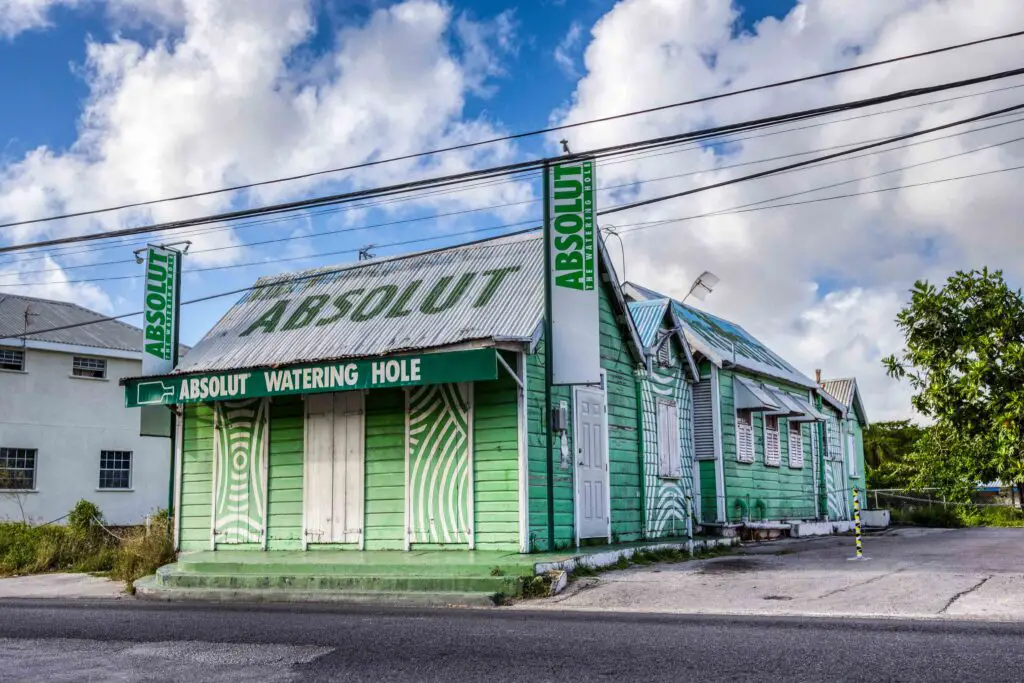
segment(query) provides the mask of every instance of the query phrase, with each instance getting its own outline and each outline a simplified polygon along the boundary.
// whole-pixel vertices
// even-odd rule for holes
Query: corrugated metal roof
[[[642,343],[645,349],[651,346],[657,339],[657,335],[663,324],[669,300],[663,299],[648,301],[628,303],[629,310],[632,316]]]
[[[543,316],[543,256],[541,235],[533,234],[483,241],[459,247],[258,279],[258,288],[246,294],[187,355],[175,373],[272,366],[314,361],[373,356],[442,347],[475,340],[532,341]]]
[[[119,321],[109,321],[95,322],[105,317],[100,314],[72,303],[37,298],[0,292],[0,344],[18,341],[27,331],[29,340],[130,351],[141,353],[142,331],[138,328]],[[92,323],[68,329],[32,334],[32,329],[40,330],[82,323]],[[26,310],[29,314],[26,328]]]
[[[842,404],[848,408],[852,405],[855,381],[853,378],[840,378],[842,379],[822,380],[821,387]]]
[[[686,338],[693,350],[700,353],[720,367],[726,362],[753,372],[807,387],[815,387],[814,382],[754,337],[739,325],[671,299],[674,312],[684,325]],[[665,299],[664,295],[633,283],[627,283],[625,287],[630,295],[640,300]]]

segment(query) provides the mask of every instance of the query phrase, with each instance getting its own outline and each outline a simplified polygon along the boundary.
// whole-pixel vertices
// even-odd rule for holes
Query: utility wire
[[[688,106],[810,81],[957,50],[969,47],[1022,36],[1024,31],[1013,32],[849,67],[819,73],[654,107],[520,133],[405,155],[263,181],[244,184],[147,201],[130,203],[117,206],[0,224],[0,228],[11,227],[84,216],[152,205],[158,203],[190,199],[347,171],[362,169],[394,162],[409,160],[555,132]]]
[[[666,224],[735,213],[745,213],[799,205],[816,203],[872,194],[933,185],[1024,169],[1024,165],[910,184],[889,187],[783,204],[732,211],[727,210],[680,218],[653,222],[621,225],[626,228],[618,232],[629,232],[656,227]],[[142,315],[142,310],[130,313],[102,317],[95,320],[36,330],[29,330],[20,335],[0,338],[1,339],[16,339],[134,317]],[[279,280],[275,279],[264,283],[256,283],[250,286],[183,301],[180,305],[185,306],[258,290],[278,284]],[[358,266],[353,264],[348,264],[334,269],[318,269],[306,275],[288,276],[290,282],[297,282],[331,275]],[[498,237],[508,237],[540,231],[539,227],[503,234]],[[465,247],[477,243],[489,241],[495,238],[488,238],[440,248]],[[438,236],[434,239],[441,239],[445,236]]]
[[[653,149],[677,144],[682,141],[713,137],[729,131],[757,129],[779,123],[817,117],[825,114],[851,110],[965,86],[1024,74],[1023,68],[922,88],[918,88],[876,97],[702,130],[602,148],[584,154],[538,159],[492,168],[465,172],[458,174],[403,183],[386,187],[327,196],[173,222],[94,234],[56,238],[25,245],[0,247],[0,253],[16,251],[28,248],[49,246],[168,230],[239,219],[247,217],[288,212],[308,207],[332,205],[373,197],[395,195],[426,187],[441,187],[460,183],[470,179],[495,177],[543,167],[548,164],[583,158],[600,158],[617,155],[640,149]],[[764,172],[756,177],[787,169],[787,167]],[[976,117],[957,122],[961,123],[980,119]],[[738,182],[752,178],[746,177],[731,182]],[[985,116],[992,116],[1002,112],[997,111]]]
[[[755,173],[684,191],[631,203],[596,212],[598,216],[607,215],[698,193],[789,171],[881,146],[916,137],[966,123],[982,120],[1003,114],[1024,109],[1024,103],[999,110],[933,127],[834,153]]]
[[[401,219],[372,224],[216,247],[189,251],[191,254],[204,253],[254,247],[305,239],[310,239],[398,225],[466,214],[538,203],[541,198],[520,201]],[[889,138],[875,138],[860,141],[732,164],[610,185],[599,188],[597,192],[608,192],[623,188],[764,163],[884,140]],[[924,140],[903,144],[887,149],[876,150],[846,158],[832,159],[814,167],[819,167],[932,143],[1021,122],[1024,118],[1014,119]],[[112,265],[123,265],[136,263],[134,259],[118,259],[108,261],[40,269],[17,271],[8,275],[13,278],[42,273],[97,268]],[[943,157],[896,169],[903,170],[968,154],[1017,141],[1022,138],[1011,140],[972,149]],[[136,275],[67,281],[70,283],[131,279]],[[239,267],[233,264],[211,268],[191,269],[185,272],[194,272]],[[46,281],[10,283],[10,286],[46,285]],[[317,254],[323,256],[354,252],[352,250]],[[256,265],[265,261],[259,261],[242,265]],[[0,288],[8,284],[0,281]],[[283,219],[277,218],[268,220],[279,221]],[[523,223],[503,226],[512,227]],[[339,210],[331,209],[320,213]]]
[[[915,183],[894,186],[788,203],[758,206],[781,199],[811,193],[951,158],[999,145],[990,145],[985,147],[903,167],[789,194],[783,195],[724,209],[683,217],[635,223],[616,224],[617,233],[625,233],[654,228],[669,224],[714,217],[747,213],[817,203],[898,190],[923,187],[1024,169],[1023,165]],[[517,223],[495,226],[444,235],[437,235],[378,245],[380,247],[405,246],[410,244],[441,240],[454,236],[498,231],[531,223],[535,225],[537,221],[525,221]],[[41,330],[27,331],[21,335],[6,337],[11,339],[68,329],[141,315],[142,311]],[[327,269],[319,268],[314,274],[297,276],[285,274],[292,283],[333,274],[359,266],[347,264],[336,268]],[[183,302],[182,305],[197,303],[267,287],[274,283],[255,284],[251,286]],[[69,284],[134,278],[138,276],[119,276],[121,277],[65,281],[58,284]],[[497,237],[508,237],[539,231],[540,227],[535,227],[504,233]],[[440,248],[466,247],[478,242],[485,242],[495,238],[486,238]],[[266,265],[268,261],[232,265],[229,268]],[[359,249],[349,249],[329,254],[319,254],[315,256],[356,253]],[[275,260],[277,262],[307,259],[313,257],[309,255]],[[211,267],[187,272],[198,272],[224,269],[224,267]],[[997,144],[1006,144],[1023,140],[1023,136]],[[33,286],[50,283],[33,283],[19,286]]]
[[[1024,83],[920,103],[828,121],[737,137],[722,136],[723,142],[733,143],[773,136],[919,108],[993,93],[1022,88]],[[355,205],[351,207],[343,206],[305,213],[300,218],[313,217],[419,199],[429,196],[453,194],[512,182],[540,178],[541,172],[529,171],[509,179],[489,180],[469,185]],[[146,246],[146,241],[135,241],[126,245],[117,238],[99,238],[95,241],[105,241],[109,239],[110,243],[83,249],[74,249],[71,245],[52,250],[42,247],[29,252],[40,255],[20,258],[12,255],[0,263],[24,263],[47,258],[109,250],[126,246]],[[291,215],[210,228],[204,227],[179,233],[176,238],[272,224],[297,219]],[[601,163],[604,167],[705,148],[706,140],[699,144],[689,144],[668,151],[640,152]],[[744,164],[718,166],[710,170],[733,168]],[[435,214],[422,217],[427,220],[448,214]],[[814,151],[823,151],[850,145],[840,145]],[[746,162],[747,165],[760,162]]]

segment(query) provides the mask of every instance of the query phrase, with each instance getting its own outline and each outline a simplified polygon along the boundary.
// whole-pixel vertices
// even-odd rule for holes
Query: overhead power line
[[[1024,36],[1024,30],[999,35],[858,65],[702,97],[644,109],[508,135],[431,150],[262,181],[152,200],[124,204],[116,206],[0,224],[0,228],[38,223],[97,214],[219,194],[365,168],[463,150],[601,123],[678,108],[825,78],[953,51],[983,44]]]
[[[207,253],[317,238],[467,214],[538,203],[540,198],[413,217],[377,223],[223,246],[191,250],[190,254]],[[707,173],[728,170],[837,149],[842,149],[866,143],[886,140],[890,138],[874,138],[865,140],[731,164],[689,171],[600,187],[597,192],[608,192],[619,189]],[[821,162],[818,167],[896,151],[997,128],[1021,122],[1024,118],[1015,118],[1006,121],[883,149],[875,149],[863,154]],[[134,264],[136,260],[132,258],[12,272],[7,277],[21,279],[26,275],[105,267],[105,266]],[[901,167],[896,170],[904,170],[969,154],[1018,141],[1022,138],[1016,138]],[[78,280],[68,280],[67,284],[76,283],[132,279],[137,275],[127,275]],[[185,272],[198,272],[263,264],[267,261],[258,261],[243,264],[191,269]],[[45,282],[0,282],[0,288],[6,286],[23,287],[47,283]],[[317,254],[320,256],[329,256],[350,253],[351,249]],[[534,222],[526,221],[499,227],[513,227]],[[448,235],[472,234],[473,230]],[[301,260],[309,257],[304,256],[287,260]],[[478,228],[483,232],[489,228]],[[269,219],[277,222],[283,219]]]
[[[722,142],[734,143],[774,136],[890,114],[989,94],[1022,88],[1024,84],[1016,84],[873,112],[831,120],[746,135],[726,135],[683,145],[664,151],[642,151],[630,154],[624,154],[614,159],[603,162],[602,167],[610,166],[690,151],[704,149],[710,141],[718,140]],[[469,184],[357,204],[349,207],[341,206],[303,213],[299,218],[307,218],[416,200],[431,196],[455,194],[486,187],[539,178],[540,171],[527,171],[508,178],[491,179]],[[146,241],[123,242],[118,236],[93,240],[107,243],[91,247],[75,249],[73,245],[62,246],[55,249],[37,248],[29,252],[34,255],[27,257],[7,256],[5,260],[0,260],[0,265],[16,261],[20,264],[53,257],[90,253],[128,246],[145,246]],[[286,215],[273,218],[269,218],[214,227],[205,227],[179,232],[176,237],[184,237],[268,225],[297,219]],[[719,166],[709,170],[718,170],[756,163]],[[422,220],[445,216],[450,214],[423,215]],[[815,151],[846,147],[851,145],[839,145],[831,148],[823,148]],[[484,207],[478,210],[486,210],[492,207]]]
[[[683,142],[718,136],[731,131],[755,130],[783,122],[803,120],[837,112],[853,110],[922,95],[1024,74],[1022,68],[921,88],[912,89],[866,99],[690,132],[611,146],[571,156],[542,158],[503,166],[408,182],[394,185],[218,214],[197,218],[107,232],[50,239],[29,244],[0,247],[0,253],[17,251],[30,248],[50,246],[177,229],[250,217],[288,212],[306,208],[352,202],[372,197],[391,196],[429,187],[443,187],[481,178],[491,178],[542,168],[547,164],[566,161],[575,158],[601,158],[629,153],[634,151],[662,148]],[[945,126],[977,120],[985,117],[975,117]],[[990,113],[986,117],[995,115],[1013,108]],[[788,169],[784,167],[761,175]]]
[[[1024,103],[980,115],[894,137],[842,151],[735,178],[671,194],[639,201],[599,211],[599,216],[612,214],[698,193],[789,171],[812,165],[903,140],[909,139],[966,123],[983,120],[996,116],[1024,109]]]
[[[632,224],[617,224],[620,232],[630,232],[658,227],[667,224],[726,215],[746,213],[807,204],[817,203],[860,196],[935,185],[945,183],[987,176],[1024,169],[1024,164],[1010,167],[946,178],[888,187],[782,204],[750,208],[725,209],[691,216]],[[126,319],[142,315],[142,311],[103,317],[95,320],[35,330],[29,330],[22,334],[11,337],[0,337],[0,339],[15,339],[112,321]],[[253,291],[276,285],[277,281],[271,281],[183,301],[182,306],[196,304]],[[347,264],[341,267],[330,269],[317,269],[314,273],[293,277],[290,281],[299,281],[326,276],[358,266]],[[507,237],[539,231],[538,227],[506,233],[498,237]],[[451,246],[466,246],[486,240],[475,240]],[[428,238],[436,240],[445,239],[445,235]],[[382,244],[376,246],[383,247],[390,246]],[[771,199],[763,201],[775,201]]]

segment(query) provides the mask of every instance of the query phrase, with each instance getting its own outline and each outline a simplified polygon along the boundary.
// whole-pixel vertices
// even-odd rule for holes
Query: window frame
[[[678,403],[673,400],[658,398],[655,403],[655,418],[657,433],[658,455],[658,476],[662,479],[680,479],[682,475],[682,446],[679,422]],[[666,460],[666,438],[669,439],[668,460]],[[665,409],[665,418],[663,421],[662,410]],[[674,415],[674,421],[669,419]],[[667,427],[668,434],[664,433]]]
[[[134,454],[132,450],[101,449],[100,455],[97,490],[119,492],[133,490],[133,476]],[[104,485],[104,476],[105,472],[110,478],[121,475],[125,470],[114,466],[117,462],[117,458],[127,455],[127,477],[125,486],[113,486],[109,484],[112,479],[107,478],[107,485]],[[104,457],[115,459],[104,468]]]
[[[31,457],[31,479],[28,486],[22,487],[15,487],[4,485],[0,485],[0,491],[11,493],[20,493],[33,492],[38,490],[38,449],[34,448],[8,447],[0,447],[0,462],[4,463],[0,467],[0,471],[28,471],[29,467],[9,467],[9,461],[21,455],[21,457]]]
[[[787,420],[787,437],[788,445],[787,450],[789,467],[793,469],[802,469],[805,465],[804,440],[803,422],[794,420]],[[795,433],[797,436],[798,449],[794,449],[794,427],[796,428]],[[795,463],[794,454],[799,453],[799,459]]]
[[[8,346],[0,346],[0,353],[7,352],[20,355],[21,362],[19,368],[14,368],[2,367],[8,363],[0,361],[0,372],[5,372],[24,373],[27,363],[27,355],[24,348],[20,348]]]
[[[72,358],[72,371],[71,376],[80,379],[106,380],[108,367],[107,360],[103,358],[74,355]],[[95,368],[83,367],[78,367],[81,360],[86,367],[90,363],[101,364],[102,371]],[[92,372],[102,372],[99,376],[88,374],[79,374],[80,371],[85,373]]]
[[[736,446],[736,458],[738,462],[746,464],[753,464],[756,460],[756,447],[754,433],[754,411],[751,409],[736,409],[735,414]],[[744,429],[749,431],[749,454],[744,453],[741,449],[742,440],[741,433]],[[745,418],[745,422],[741,422],[741,417]]]
[[[859,478],[860,474],[857,466],[856,449],[856,436],[852,429],[848,425],[844,425],[844,449],[846,453],[847,468],[849,478]]]
[[[764,448],[764,465],[770,467],[781,467],[781,440],[779,416],[765,413],[762,417]],[[774,448],[770,449],[769,433],[774,433]],[[769,420],[774,421],[774,427],[769,427]],[[770,459],[770,450],[774,458]]]

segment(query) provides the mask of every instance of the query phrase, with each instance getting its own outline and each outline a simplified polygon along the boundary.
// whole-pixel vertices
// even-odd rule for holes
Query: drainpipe
[[[647,377],[643,371],[639,370],[634,373],[638,411],[637,409],[638,456],[641,510],[641,537],[646,539],[648,531],[646,488],[645,452],[646,448],[646,442],[644,428],[644,417],[646,409],[643,397],[644,382]],[[651,368],[651,359],[649,354],[645,353],[647,367]]]

